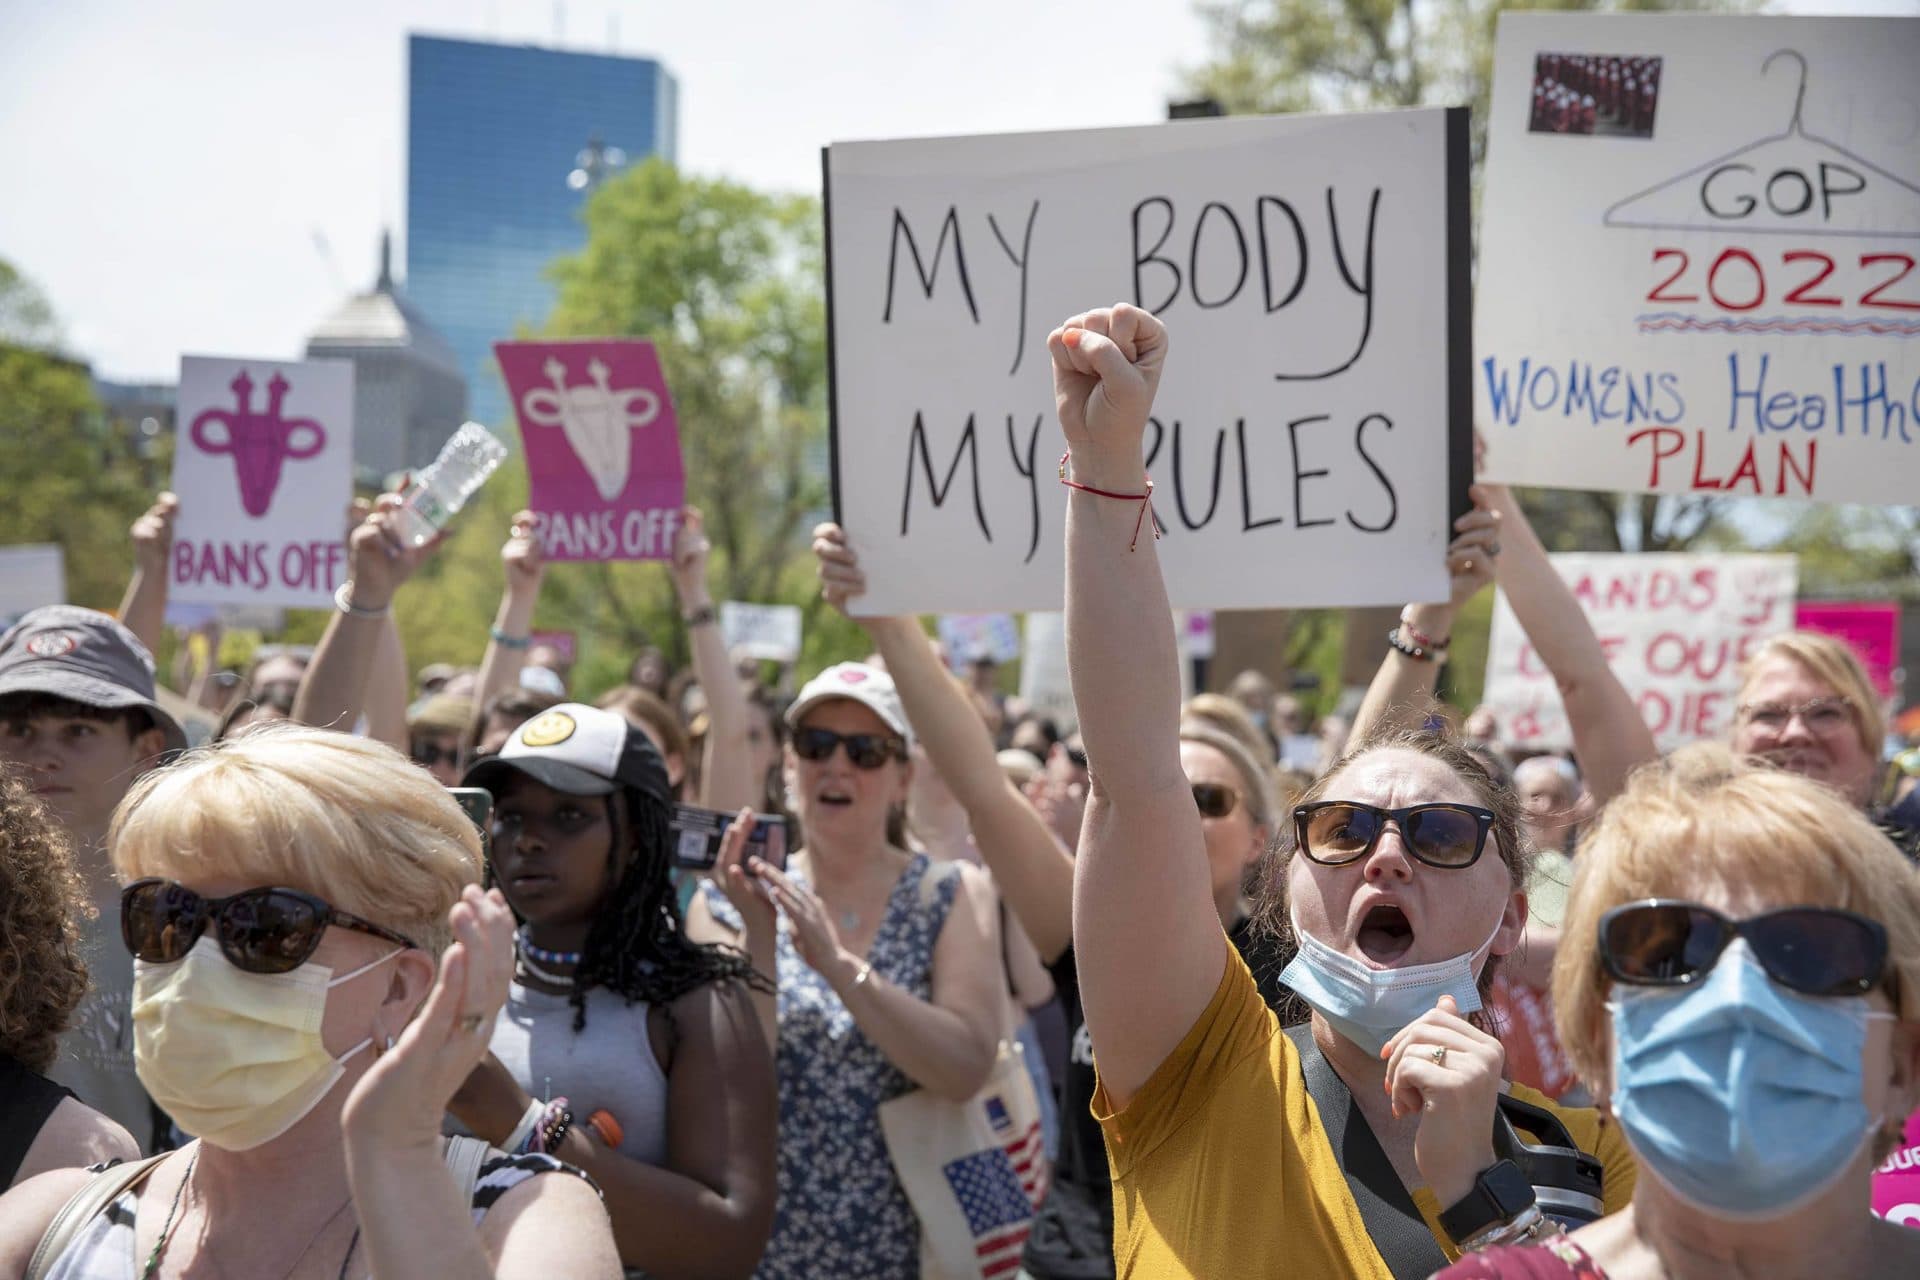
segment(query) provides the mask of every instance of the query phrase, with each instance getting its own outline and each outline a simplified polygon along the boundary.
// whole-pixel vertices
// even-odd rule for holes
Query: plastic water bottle
[[[421,547],[438,534],[508,456],[508,450],[480,424],[468,420],[448,440],[433,463],[416,475],[402,496],[402,504],[396,513],[402,539],[410,546]]]

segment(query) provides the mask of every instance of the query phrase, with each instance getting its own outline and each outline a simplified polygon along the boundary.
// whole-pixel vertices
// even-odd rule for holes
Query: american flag
[[[1037,1119],[1019,1135],[1000,1097],[991,1094],[985,1102],[986,1114],[1003,1146],[982,1150],[948,1164],[942,1170],[965,1216],[974,1242],[979,1275],[987,1280],[1013,1273],[1018,1268],[1032,1218],[1046,1191],[1047,1171],[1041,1128]]]

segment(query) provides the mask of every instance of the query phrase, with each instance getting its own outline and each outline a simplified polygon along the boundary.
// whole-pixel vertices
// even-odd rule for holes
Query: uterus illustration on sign
[[[552,386],[529,389],[519,405],[522,422],[541,428],[559,427],[604,501],[613,502],[626,490],[630,476],[633,449],[631,433],[649,428],[661,414],[661,397],[646,388],[613,388],[610,368],[596,356],[587,363],[588,383],[567,385],[567,369],[558,357],[550,357],[541,367]]]
[[[254,519],[266,516],[281,482],[285,462],[316,457],[325,447],[327,436],[322,424],[311,418],[284,418],[282,405],[292,385],[277,371],[267,384],[268,402],[265,411],[255,412],[251,398],[256,384],[244,368],[229,385],[235,396],[234,410],[207,409],[194,418],[188,434],[194,446],[206,455],[231,455],[236,469],[243,509]]]

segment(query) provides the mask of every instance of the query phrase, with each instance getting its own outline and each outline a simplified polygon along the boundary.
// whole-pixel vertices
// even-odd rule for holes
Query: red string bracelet
[[[1147,517],[1152,514],[1151,497],[1153,489],[1153,482],[1150,476],[1144,479],[1144,493],[1119,493],[1089,486],[1068,478],[1067,471],[1070,455],[1069,449],[1059,460],[1058,473],[1060,482],[1067,487],[1101,497],[1126,501],[1138,501],[1141,507],[1129,548],[1130,552],[1137,548],[1138,535]],[[1156,542],[1162,535],[1162,528],[1155,514],[1153,520],[1153,531]]]

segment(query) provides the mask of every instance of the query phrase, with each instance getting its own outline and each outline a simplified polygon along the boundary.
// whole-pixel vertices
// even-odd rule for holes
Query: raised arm
[[[506,582],[479,671],[474,702],[477,716],[498,696],[516,687],[531,644],[531,626],[544,577],[544,548],[530,510],[518,511],[510,524],[510,534],[500,553]]]
[[[1554,567],[1516,499],[1505,486],[1484,486],[1490,506],[1502,516],[1501,532],[1506,549],[1499,561],[1498,579],[1528,639],[1555,680],[1569,722],[1580,766],[1596,805],[1603,805],[1623,789],[1628,772],[1658,755],[1654,739],[1631,696],[1616,677],[1583,609]]]
[[[158,659],[164,634],[170,582],[169,560],[179,499],[171,492],[162,492],[151,507],[131,525],[130,534],[134,551],[134,569],[119,608],[119,618]]]
[[[1092,778],[1074,882],[1073,932],[1084,1010],[1104,1086],[1114,1107],[1123,1107],[1185,1035],[1211,999],[1226,964],[1226,944],[1211,892],[1200,819],[1181,765],[1177,738],[1180,693],[1173,623],[1146,504],[1097,495],[1143,493],[1142,437],[1167,352],[1167,332],[1153,316],[1124,304],[1074,317],[1048,337],[1059,415],[1071,453],[1068,476],[1078,486],[1069,494],[1066,527],[1066,634],[1070,680]]]
[[[385,636],[395,592],[438,545],[438,539],[422,548],[405,547],[393,523],[393,511],[399,506],[399,495],[383,495],[372,513],[355,528],[349,540],[349,581],[341,596],[345,604],[331,618],[302,681],[291,718],[301,723],[352,732],[366,701],[369,678]]]
[[[709,589],[707,568],[711,545],[704,533],[704,518],[699,509],[690,506],[682,508],[669,571],[684,621],[688,625],[692,667],[705,697],[709,722],[701,763],[701,805],[726,812],[763,803],[763,787],[753,775],[749,738],[751,721],[746,692],[727,651]]]
[[[966,812],[977,848],[1012,911],[1044,960],[1051,964],[1071,942],[1073,863],[1033,807],[1004,774],[985,726],[960,683],[943,667],[918,621],[910,617],[854,617],[872,639],[894,679],[908,717],[930,761]],[[864,592],[866,583],[855,553],[838,525],[824,524],[815,529],[814,545],[826,600],[844,610],[849,600]]]
[[[1428,659],[1415,658],[1390,645],[1353,721],[1348,741],[1356,746],[1376,734],[1414,727],[1432,697],[1459,608],[1493,580],[1496,557],[1499,553],[1500,514],[1489,509],[1486,489],[1477,485],[1469,490],[1475,507],[1454,522],[1455,537],[1447,549],[1446,560],[1450,577],[1450,595],[1448,603],[1406,605],[1401,614],[1401,639],[1423,648],[1414,633],[1438,643],[1443,648]]]

